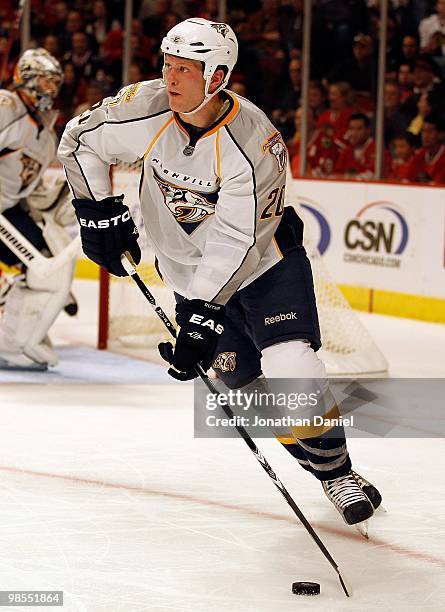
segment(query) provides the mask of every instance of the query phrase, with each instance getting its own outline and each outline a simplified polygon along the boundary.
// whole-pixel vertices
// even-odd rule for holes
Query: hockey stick
[[[343,590],[347,597],[350,596],[343,577],[337,564],[311,525],[284,486],[266,459],[253,441],[245,428],[240,425],[234,425],[237,431],[254,455],[301,522],[318,547],[337,574]],[[160,306],[157,305],[154,297],[148,288],[137,273],[133,264],[128,256],[125,253],[120,260],[125,270],[133,280],[152,307],[159,318],[161,319],[173,338],[176,338],[176,329]],[[220,394],[200,365],[198,365],[196,371],[210,392],[218,396]],[[230,420],[234,418],[234,414],[228,405],[222,402],[222,408]]]
[[[48,258],[42,255],[19,231],[15,226],[11,223],[0,212],[0,239],[17,257],[25,266],[31,269],[38,275],[42,277],[50,276],[67,262],[76,256],[79,251],[80,243],[79,237],[74,238],[58,255]]]
[[[15,12],[8,40],[4,52],[0,76],[0,87],[2,87],[5,79],[7,66],[9,60],[9,56],[19,30],[22,17],[27,0],[19,0],[18,6]]]

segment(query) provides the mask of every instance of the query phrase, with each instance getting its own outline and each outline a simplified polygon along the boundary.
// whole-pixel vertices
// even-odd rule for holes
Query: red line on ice
[[[253,516],[260,516],[268,519],[285,521],[294,524],[298,522],[294,517],[272,513],[259,511],[234,504],[204,499],[190,495],[149,489],[135,485],[115,483],[69,475],[51,473],[6,466],[0,466],[0,470],[13,473],[74,482],[81,484],[99,486],[112,489],[132,491],[151,496],[156,496],[199,504],[203,506],[217,507],[223,509],[232,510]],[[405,547],[406,546],[391,543],[372,535],[370,541],[366,542],[361,535],[352,530],[346,531],[313,522],[313,527],[321,531],[344,538],[363,542],[364,545],[388,549],[400,555],[407,556],[439,566],[445,567],[445,559]]]

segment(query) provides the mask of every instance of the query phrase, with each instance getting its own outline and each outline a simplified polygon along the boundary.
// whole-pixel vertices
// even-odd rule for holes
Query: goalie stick
[[[15,226],[11,223],[0,212],[0,239],[18,258],[24,265],[41,277],[50,276],[67,262],[76,256],[80,249],[80,238],[76,236],[58,255],[51,257],[45,257],[19,232]]]
[[[273,482],[303,525],[324,556],[336,572],[343,590],[346,596],[350,597],[348,588],[337,564],[322,541],[282,483],[264,456],[254,442],[244,427],[240,425],[235,425],[236,430],[252,452],[257,460]],[[125,254],[121,258],[121,262],[125,270],[135,283],[170,333],[173,338],[176,338],[176,329],[161,307],[157,305],[155,298],[137,273],[129,255]],[[195,370],[205,385],[212,394],[219,395],[218,391],[199,364]],[[235,416],[229,406],[222,402],[222,408],[230,420]]]

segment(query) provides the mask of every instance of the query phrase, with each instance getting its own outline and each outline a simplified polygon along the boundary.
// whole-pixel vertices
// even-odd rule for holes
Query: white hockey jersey
[[[57,145],[57,138],[53,128],[54,123],[57,116],[57,111],[48,111],[34,116],[30,113],[18,94],[7,90],[0,90],[0,212],[10,208],[29,195],[34,191],[43,174],[55,156]]]
[[[100,105],[69,121],[57,152],[64,166],[74,197],[100,200],[112,195],[108,168],[118,160],[133,162],[140,158],[145,159],[140,180],[140,201],[147,235],[158,260],[159,268],[167,284],[180,294],[190,299],[196,298],[225,303],[237,289],[248,284],[281,259],[281,254],[274,240],[274,234],[283,212],[286,165],[286,149],[281,137],[262,111],[247,100],[225,90],[227,109],[217,122],[198,136],[169,109],[166,90],[160,79],[131,85],[121,90],[115,98],[107,98]]]

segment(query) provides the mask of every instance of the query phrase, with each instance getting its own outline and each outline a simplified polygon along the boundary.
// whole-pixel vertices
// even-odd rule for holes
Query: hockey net
[[[341,292],[328,272],[314,242],[305,235],[305,246],[312,264],[323,346],[319,354],[324,361],[329,375],[368,375],[387,371],[387,362],[368,332]],[[101,272],[101,284],[99,346],[158,362],[162,361],[157,352],[157,343],[170,337],[164,326],[130,278],[116,278]],[[116,194],[124,193],[127,204],[139,229],[142,258],[138,273],[151,290],[157,302],[174,321],[174,298],[171,290],[164,285],[154,267],[154,256],[147,241],[138,200],[138,195],[141,166],[140,162],[131,165],[120,163],[113,167],[113,189]]]

